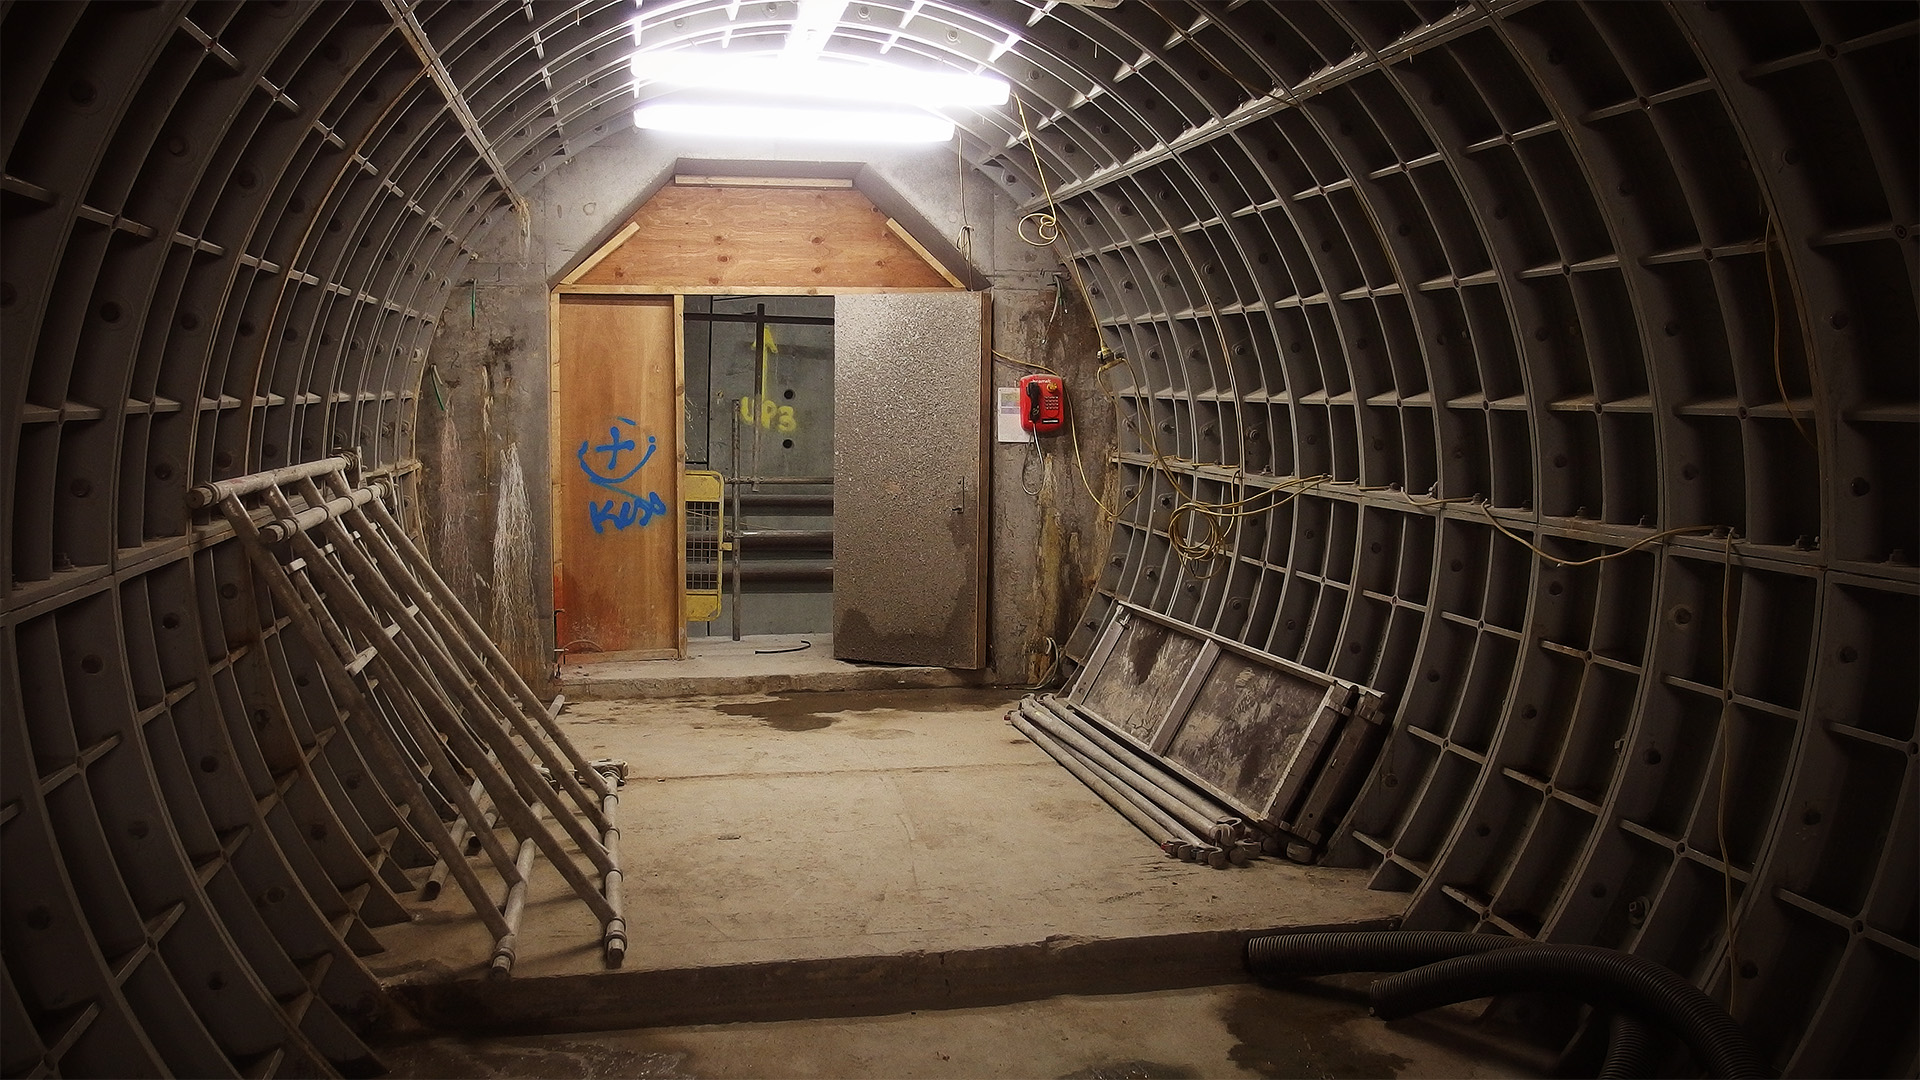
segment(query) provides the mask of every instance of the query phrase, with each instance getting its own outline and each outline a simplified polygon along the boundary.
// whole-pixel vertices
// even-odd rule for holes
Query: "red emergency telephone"
[[[1021,378],[1019,384],[1021,399],[1021,430],[1040,435],[1054,434],[1061,430],[1066,423],[1063,379],[1053,375],[1035,374]]]

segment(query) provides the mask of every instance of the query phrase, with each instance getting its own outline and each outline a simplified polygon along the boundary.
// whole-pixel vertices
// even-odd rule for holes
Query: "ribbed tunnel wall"
[[[1910,1074],[1916,1069],[1916,732],[1920,605],[1920,351],[1916,342],[1916,8],[1913,4],[1123,3],[1116,7],[903,1],[850,4],[832,51],[1001,72],[1022,106],[963,119],[962,154],[1029,211],[1049,208],[1114,350],[1124,505],[1105,577],[1068,650],[1082,656],[1115,601],[1131,600],[1385,692],[1393,732],[1332,853],[1410,895],[1406,923],[1618,946],[1665,963],[1732,1003],[1777,1068],[1793,1074]],[[367,904],[419,850],[359,758],[301,643],[254,585],[227,528],[186,508],[190,484],[349,450],[411,498],[416,394],[435,323],[476,244],[518,228],[510,194],[631,120],[629,3],[13,3],[0,26],[5,474],[0,822],[3,1072],[290,1074],[365,1067],[358,1025],[379,1008]],[[795,5],[694,0],[642,8],[647,44],[779,44]],[[1210,534],[1189,503],[1242,503]]]

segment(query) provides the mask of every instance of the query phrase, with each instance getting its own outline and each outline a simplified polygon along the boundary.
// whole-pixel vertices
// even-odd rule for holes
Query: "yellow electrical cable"
[[[1117,358],[1102,365],[1100,373],[1120,363],[1127,367],[1136,400],[1137,429],[1145,436],[1152,467],[1161,473],[1181,501],[1169,516],[1167,529],[1171,545],[1193,576],[1206,580],[1218,571],[1215,565],[1202,574],[1192,564],[1216,560],[1224,541],[1220,522],[1268,513],[1331,479],[1326,476],[1291,479],[1230,503],[1209,503],[1196,499],[1184,488],[1170,463],[1202,464],[1167,457],[1160,451],[1149,409],[1140,410],[1137,403],[1143,393],[1150,402],[1153,396],[1125,354],[1115,354]],[[1473,502],[1498,532],[1552,563],[1563,568],[1585,566],[1623,556],[1669,536],[1715,532],[1719,526],[1688,526],[1658,531],[1624,548],[1579,560],[1566,560],[1550,554],[1500,523],[1487,502],[1468,497],[1426,498],[1402,490],[1395,492],[1412,505],[1423,508]],[[1723,870],[1728,944],[1728,1010],[1733,1011],[1739,974],[1731,855],[1725,837],[1725,798],[1730,785],[1731,725],[1723,718],[1723,742],[1716,826]],[[1017,223],[1016,234],[1030,246],[1051,247],[1059,238],[1058,209],[1020,98],[1015,98],[1020,120],[1048,209],[1027,214]],[[1767,285],[1773,317],[1771,358],[1780,399],[1801,438],[1814,446],[1785,388],[1780,346],[1780,312],[1771,259],[1772,218],[1769,213],[1763,243]],[[1721,629],[1723,682],[1731,715],[1731,651],[1730,606],[1733,532],[1725,532]],[[1062,260],[1092,318],[1095,308],[1074,258]],[[1202,543],[1189,540],[1183,522],[1196,515],[1207,519],[1207,537]],[[1095,494],[1081,466],[1082,484],[1110,522],[1118,516]],[[1217,314],[1213,323],[1225,363],[1232,351]],[[1275,496],[1290,485],[1301,485],[1284,498],[1255,510],[1246,509],[1258,500]],[[1002,360],[1058,375],[1048,367],[1018,360],[996,351]],[[1077,468],[1081,463],[1076,428],[1070,424]],[[1233,487],[1244,489],[1244,474],[1234,465]],[[1215,65],[1244,86],[1248,85],[1216,61]],[[1118,509],[1122,512],[1138,498],[1138,492]]]
[[[1731,786],[1732,731],[1732,667],[1731,596],[1733,584],[1733,530],[1727,529],[1723,538],[1723,584],[1720,608],[1720,627],[1723,704],[1721,726],[1721,757],[1716,798],[1716,836],[1722,868],[1728,962],[1727,1009],[1732,1014],[1736,1003],[1736,985],[1740,975],[1738,958],[1736,906],[1734,894],[1732,859],[1726,834],[1727,796]],[[1670,535],[1719,531],[1719,526],[1690,526],[1656,532],[1628,547],[1583,560],[1566,561],[1548,554],[1502,526],[1483,502],[1480,508],[1497,530],[1541,556],[1563,567],[1582,566],[1621,556]]]
[[[1148,445],[1153,465],[1164,473],[1169,483],[1182,498],[1195,502],[1200,502],[1182,487],[1178,477],[1167,468],[1168,462],[1198,465],[1203,463],[1177,457],[1169,457],[1160,450],[1153,424],[1148,424],[1141,430]],[[1116,362],[1125,364],[1135,387],[1144,385],[1130,359],[1121,353]],[[1232,482],[1237,486],[1244,486],[1244,475],[1237,475]],[[1222,468],[1229,468],[1238,473],[1241,467],[1221,465]],[[1206,504],[1223,507],[1237,504]]]
[[[1022,218],[1017,230],[1022,240],[1034,246],[1051,246],[1059,239],[1058,208],[1021,98],[1016,95],[1015,101],[1022,132],[1035,166],[1036,176],[1047,204],[1046,212],[1035,212]],[[1147,433],[1154,463],[1185,502],[1198,503],[1185,489],[1165,463],[1149,425]],[[1062,260],[1091,318],[1094,311],[1091,294],[1082,277],[1075,259],[1068,257]],[[1103,364],[1096,374],[1103,374],[1108,368],[1125,363],[1135,387],[1144,386],[1125,354],[1115,353],[1115,359]],[[1116,510],[1110,509],[1095,495],[1106,520],[1115,521],[1138,496],[1137,492]],[[1085,477],[1077,441],[1077,428],[1069,427],[1074,442],[1077,467],[1081,467],[1083,484],[1092,496],[1091,486]],[[1034,235],[1028,236],[1027,226],[1030,221],[1034,226]],[[1226,343],[1221,330],[1223,349]]]
[[[1580,560],[1569,560],[1550,554],[1510,530],[1495,517],[1486,502],[1476,502],[1477,506],[1488,520],[1498,531],[1540,556],[1561,567],[1575,567],[1593,564],[1622,556],[1669,536],[1675,535],[1709,533],[1717,530],[1721,526],[1687,526],[1664,530],[1649,535],[1625,548]]]
[[[1182,529],[1177,537],[1169,518],[1170,536],[1185,565],[1217,559],[1226,540],[1222,525],[1270,511],[1330,477],[1297,478],[1246,496],[1246,476],[1239,466],[1231,466],[1232,478],[1216,481],[1233,487],[1237,497],[1229,501],[1200,500],[1188,489],[1172,466],[1186,459],[1170,458],[1160,449],[1150,407],[1139,409],[1139,398],[1152,402],[1152,393],[1125,353],[1112,353],[1113,359],[1102,364],[1096,375],[1121,364],[1126,366],[1136,401],[1136,431],[1143,436],[1153,470],[1158,472],[1178,498],[1174,513],[1182,522],[1197,515],[1207,520],[1205,540],[1188,541]],[[1014,96],[1022,134],[1028,146],[1047,209],[1024,216],[1016,229],[1022,240],[1033,246],[1052,246],[1059,238],[1058,207],[1021,98]],[[1068,424],[1083,484],[1109,522],[1114,521],[1139,497],[1139,489],[1117,508],[1110,508],[1094,491],[1085,474],[1077,438],[1077,426]],[[1094,313],[1092,298],[1073,257],[1062,260],[1090,316]],[[1225,361],[1232,349],[1217,315],[1213,325]],[[1284,499],[1259,506],[1261,499],[1275,499],[1291,485],[1303,485]],[[1003,359],[1058,375],[1047,368],[995,353]],[[1032,222],[1034,234],[1028,235],[1028,222]]]
[[[1025,111],[1023,101],[1017,94],[1014,98],[1023,134],[1033,158],[1037,177],[1048,205],[1048,211],[1043,214],[1031,214],[1022,219],[1017,231],[1022,240],[1034,246],[1050,246],[1059,238],[1057,208]],[[1100,508],[1104,521],[1111,523],[1131,505],[1132,499],[1114,510],[1094,491],[1085,471],[1077,435],[1077,425],[1069,415],[1069,433],[1073,446],[1076,469],[1088,494]],[[1090,318],[1095,317],[1090,295],[1080,275],[1075,260],[1070,257],[1061,260],[1082,299]],[[1040,218],[1040,240],[1028,237],[1025,230],[1027,219]],[[1001,353],[1001,358],[1058,375],[1046,367],[1016,360]],[[1096,371],[1096,377],[1113,365],[1109,361]],[[1094,328],[1097,336],[1100,328],[1095,318]]]
[[[1772,321],[1771,356],[1776,385],[1781,402],[1800,437],[1810,446],[1816,446],[1815,441],[1802,423],[1785,387],[1781,351],[1781,322],[1779,304],[1771,259],[1774,221],[1769,212],[1764,226],[1762,255],[1764,260]]]
[[[1086,474],[1077,438],[1077,422],[1072,410],[1068,410],[1067,424],[1074,451],[1073,457],[1076,469],[1089,496],[1100,509],[1103,521],[1110,522],[1117,519],[1117,512],[1109,509],[1104,500],[1094,490]],[[992,355],[1001,361],[1041,371],[1066,381],[1057,371],[1045,365],[1018,359],[994,348]],[[1124,504],[1120,509],[1125,510]]]
[[[1222,521],[1233,521],[1270,512],[1297,498],[1326,479],[1320,477],[1310,479],[1282,498],[1256,510],[1235,509],[1233,513],[1225,513],[1201,503],[1191,502],[1178,506],[1169,517],[1167,528],[1171,545],[1187,564],[1208,563],[1210,567],[1203,573],[1189,566],[1189,573],[1203,580],[1211,577],[1218,569],[1216,561],[1226,540],[1221,527]],[[1207,537],[1201,543],[1189,539],[1189,529],[1181,523],[1194,516],[1206,519]],[[1237,507],[1250,504],[1259,498],[1277,495],[1286,488],[1277,486],[1262,491],[1233,505]],[[1302,483],[1296,480],[1287,483]]]
[[[1019,359],[997,349],[992,349],[992,355],[996,358],[1008,363],[1041,371],[1065,379],[1059,372],[1048,366],[1041,364]]]
[[[1057,216],[1051,213],[1036,211],[1023,216],[1016,226],[1016,232],[1022,240],[1032,246],[1043,247],[1051,246],[1059,235]],[[1033,235],[1027,234],[1030,221],[1033,227]]]
[[[1021,97],[1014,95],[1023,135],[1027,143],[1048,208],[1044,214],[1030,214],[1023,218],[1021,226],[1017,229],[1022,239],[1034,246],[1051,246],[1058,238],[1058,208],[1038,152],[1037,142],[1031,131]],[[1094,311],[1090,294],[1080,276],[1076,262],[1071,256],[1062,260],[1084,301],[1091,318]],[[1041,218],[1039,232],[1045,239],[1037,241],[1025,235],[1024,225],[1027,219]]]
[[[966,185],[965,178],[967,170],[963,153],[962,140],[956,138],[955,142],[959,208],[961,219],[961,228],[956,246],[970,271],[973,265],[972,230],[967,212]]]

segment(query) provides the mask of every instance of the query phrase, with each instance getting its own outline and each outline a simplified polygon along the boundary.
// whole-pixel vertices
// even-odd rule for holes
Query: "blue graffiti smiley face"
[[[638,432],[637,422],[627,417],[615,417],[604,443],[596,444],[592,438],[583,439],[576,453],[581,470],[594,485],[608,489],[623,498],[597,502],[590,498],[586,504],[590,521],[596,533],[604,533],[606,524],[612,524],[617,532],[636,525],[645,527],[652,519],[667,514],[667,507],[656,490],[642,496],[624,486],[632,481],[653,456],[657,448],[656,437],[647,435],[645,452],[640,452],[635,436]]]

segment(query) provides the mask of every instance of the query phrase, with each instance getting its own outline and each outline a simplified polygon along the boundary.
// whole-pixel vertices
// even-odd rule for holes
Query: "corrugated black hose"
[[[1611,949],[1565,945],[1535,945],[1459,956],[1379,979],[1369,990],[1373,1013],[1389,1021],[1459,1001],[1525,991],[1549,991],[1571,995],[1588,1004],[1636,1014],[1670,1029],[1680,1036],[1710,1077],[1757,1078],[1765,1075],[1759,1058],[1743,1030],[1717,1002],[1672,971],[1656,963]]]
[[[1432,931],[1380,931],[1366,932],[1282,934],[1250,939],[1246,947],[1247,969],[1257,977],[1269,978],[1381,971],[1402,971],[1467,954],[1534,944],[1529,940],[1496,935]]]
[[[1657,1030],[1629,1011],[1616,1011],[1611,1018],[1605,1057],[1597,1076],[1599,1080],[1643,1080],[1656,1075],[1654,1058]]]
[[[1428,966],[1492,953],[1525,952],[1567,948],[1496,935],[1432,931],[1389,931],[1381,932],[1315,933],[1274,935],[1250,940],[1245,948],[1248,970],[1258,978],[1271,979],[1362,972],[1412,972],[1402,979],[1411,979]],[[1635,1013],[1644,1010],[1685,1035],[1682,1025],[1669,1021],[1669,1014],[1628,1006],[1613,1006],[1606,1055],[1599,1076],[1609,1080],[1651,1076],[1656,1066],[1652,1058],[1656,1050],[1656,1030]],[[1568,992],[1592,1004],[1609,1004],[1619,996],[1597,1000],[1574,985],[1544,977],[1509,989],[1454,996],[1438,1004],[1521,990]],[[1588,950],[1624,958],[1679,983],[1718,1014],[1743,1046],[1746,1037],[1718,1005],[1662,967],[1608,950]],[[1721,1074],[1732,1076],[1760,1074],[1738,1071],[1739,1056],[1737,1051]],[[1392,1019],[1420,1009],[1408,1009],[1388,1017],[1376,1003],[1375,1012]],[[1704,1065],[1714,1060],[1696,1047],[1694,1053]],[[1757,1071],[1759,1061],[1748,1046],[1744,1053]]]

